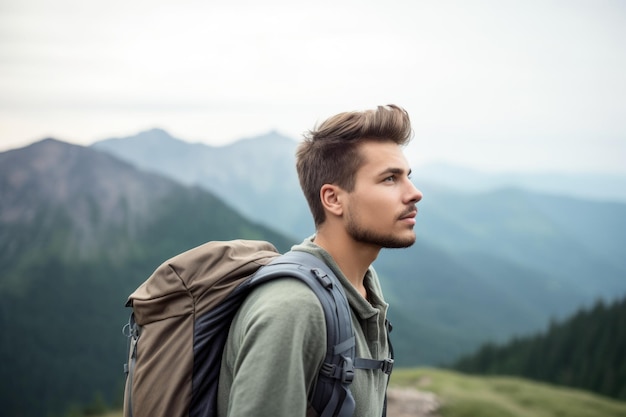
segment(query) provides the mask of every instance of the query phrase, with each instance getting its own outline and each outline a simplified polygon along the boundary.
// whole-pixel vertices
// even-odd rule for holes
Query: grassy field
[[[397,369],[393,371],[391,387],[415,388],[424,391],[434,392],[443,404],[438,414],[443,417],[626,417],[626,402],[621,402],[579,390],[567,389],[517,378],[472,376],[444,370],[427,368],[417,369]],[[107,413],[102,417],[122,417],[122,411]]]
[[[393,371],[391,385],[395,387],[411,387],[437,394],[442,404],[439,414],[444,417],[613,417],[626,417],[626,402],[621,402],[582,391],[557,387],[518,378],[473,376],[437,369],[421,368],[411,370],[399,369]]]

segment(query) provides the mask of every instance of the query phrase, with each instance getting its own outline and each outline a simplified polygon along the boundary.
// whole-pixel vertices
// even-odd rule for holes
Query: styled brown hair
[[[412,130],[408,113],[401,107],[391,104],[370,110],[341,113],[331,117],[305,135],[296,152],[296,166],[301,187],[310,207],[316,227],[325,222],[325,214],[319,195],[321,187],[325,184],[334,184],[350,192],[354,189],[356,173],[363,162],[358,147],[365,141],[393,142],[401,146],[408,144],[412,136]]]

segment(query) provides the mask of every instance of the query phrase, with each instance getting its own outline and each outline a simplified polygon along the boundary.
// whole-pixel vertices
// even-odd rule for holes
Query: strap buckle
[[[387,358],[382,361],[381,368],[382,372],[383,372],[389,376],[392,372],[394,364],[394,360],[390,358]]]
[[[330,277],[324,271],[319,268],[312,268],[311,271],[322,285],[324,288],[328,289],[332,288],[333,284],[333,283]]]
[[[321,373],[326,376],[340,381],[345,384],[351,384],[354,379],[354,367],[351,359],[344,356],[343,359],[343,364],[340,366],[335,364],[327,363],[323,363]]]

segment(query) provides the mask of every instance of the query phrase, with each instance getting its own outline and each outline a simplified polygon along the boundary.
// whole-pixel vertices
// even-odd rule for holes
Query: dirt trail
[[[419,390],[411,388],[390,388],[388,391],[388,402],[387,417],[441,417],[439,413],[440,405],[440,401],[434,393]]]

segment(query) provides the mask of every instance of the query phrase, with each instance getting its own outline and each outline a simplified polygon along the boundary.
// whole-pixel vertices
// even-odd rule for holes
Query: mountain
[[[477,341],[488,339],[503,340],[514,335],[540,328],[552,318],[561,317],[600,297],[612,297],[626,292],[626,260],[623,255],[626,247],[626,204],[618,200],[586,199],[568,195],[564,188],[558,193],[538,192],[518,185],[549,177],[519,176],[515,181],[504,178],[441,166],[435,171],[418,167],[413,174],[414,182],[425,194],[417,221],[418,245],[405,251],[383,251],[376,263],[388,296],[397,301],[392,307],[392,312],[406,329],[399,341],[401,357],[420,363],[437,363],[458,353],[472,349]],[[193,183],[216,193],[252,218],[291,236],[304,236],[311,233],[310,214],[299,189],[294,164],[295,141],[272,134],[244,140],[222,147],[188,144],[161,131],[149,131],[131,137],[95,143],[94,147],[114,154],[143,168],[182,179],[183,168],[197,174],[185,174],[185,179],[194,178]],[[155,145],[169,149],[167,161],[146,157]],[[260,167],[279,174],[266,173],[266,181],[258,185],[250,184]],[[234,163],[239,167],[233,175],[223,178],[215,173],[227,172]],[[455,181],[461,187],[468,186],[467,191],[453,188]],[[411,346],[421,346],[419,356]],[[151,141],[157,133],[160,142]],[[591,175],[587,183],[594,183]]]
[[[626,175],[601,173],[572,173],[550,172],[529,173],[523,172],[506,172],[490,173],[468,168],[442,163],[430,163],[419,166],[414,169],[414,177],[427,182],[436,184],[440,188],[447,188],[472,192],[486,192],[504,188],[514,187],[541,193],[604,201],[611,201],[626,202]]]
[[[309,213],[308,207],[300,191],[295,167],[294,156],[297,142],[276,132],[241,140],[225,146],[215,147],[202,144],[190,144],[172,136],[160,129],[153,129],[129,137],[109,139],[97,142],[91,147],[104,151],[132,163],[140,169],[163,174],[184,184],[202,186],[235,207],[246,216],[291,236],[299,236],[313,233],[314,229],[310,216],[301,216],[302,212]]]
[[[423,239],[460,257],[488,257],[511,263],[517,269],[528,269],[540,271],[550,277],[553,286],[567,286],[578,291],[581,295],[606,296],[610,297],[624,291],[625,283],[623,277],[626,272],[626,261],[623,256],[626,246],[626,204],[617,202],[606,202],[537,193],[511,188],[481,193],[460,193],[426,184],[424,188],[425,197],[422,204],[420,233]]]
[[[464,372],[497,375],[514,375],[592,391],[622,400],[626,400],[626,362],[623,357],[626,350],[626,297],[608,304],[600,300],[591,308],[582,309],[562,322],[553,322],[547,331],[530,336],[518,338],[504,345],[486,344],[474,354],[467,355],[455,362],[451,367]]]
[[[122,366],[126,342],[120,332],[130,313],[124,307],[127,296],[163,261],[176,254],[209,240],[225,240],[243,237],[270,240],[283,252],[291,246],[291,240],[246,219],[209,192],[196,187],[185,187],[163,176],[142,172],[125,162],[95,150],[48,139],[22,149],[0,153],[0,309],[0,400],[3,415],[15,416],[58,415],[67,409],[69,403],[83,404],[100,397],[111,403],[119,399],[123,380]]]

